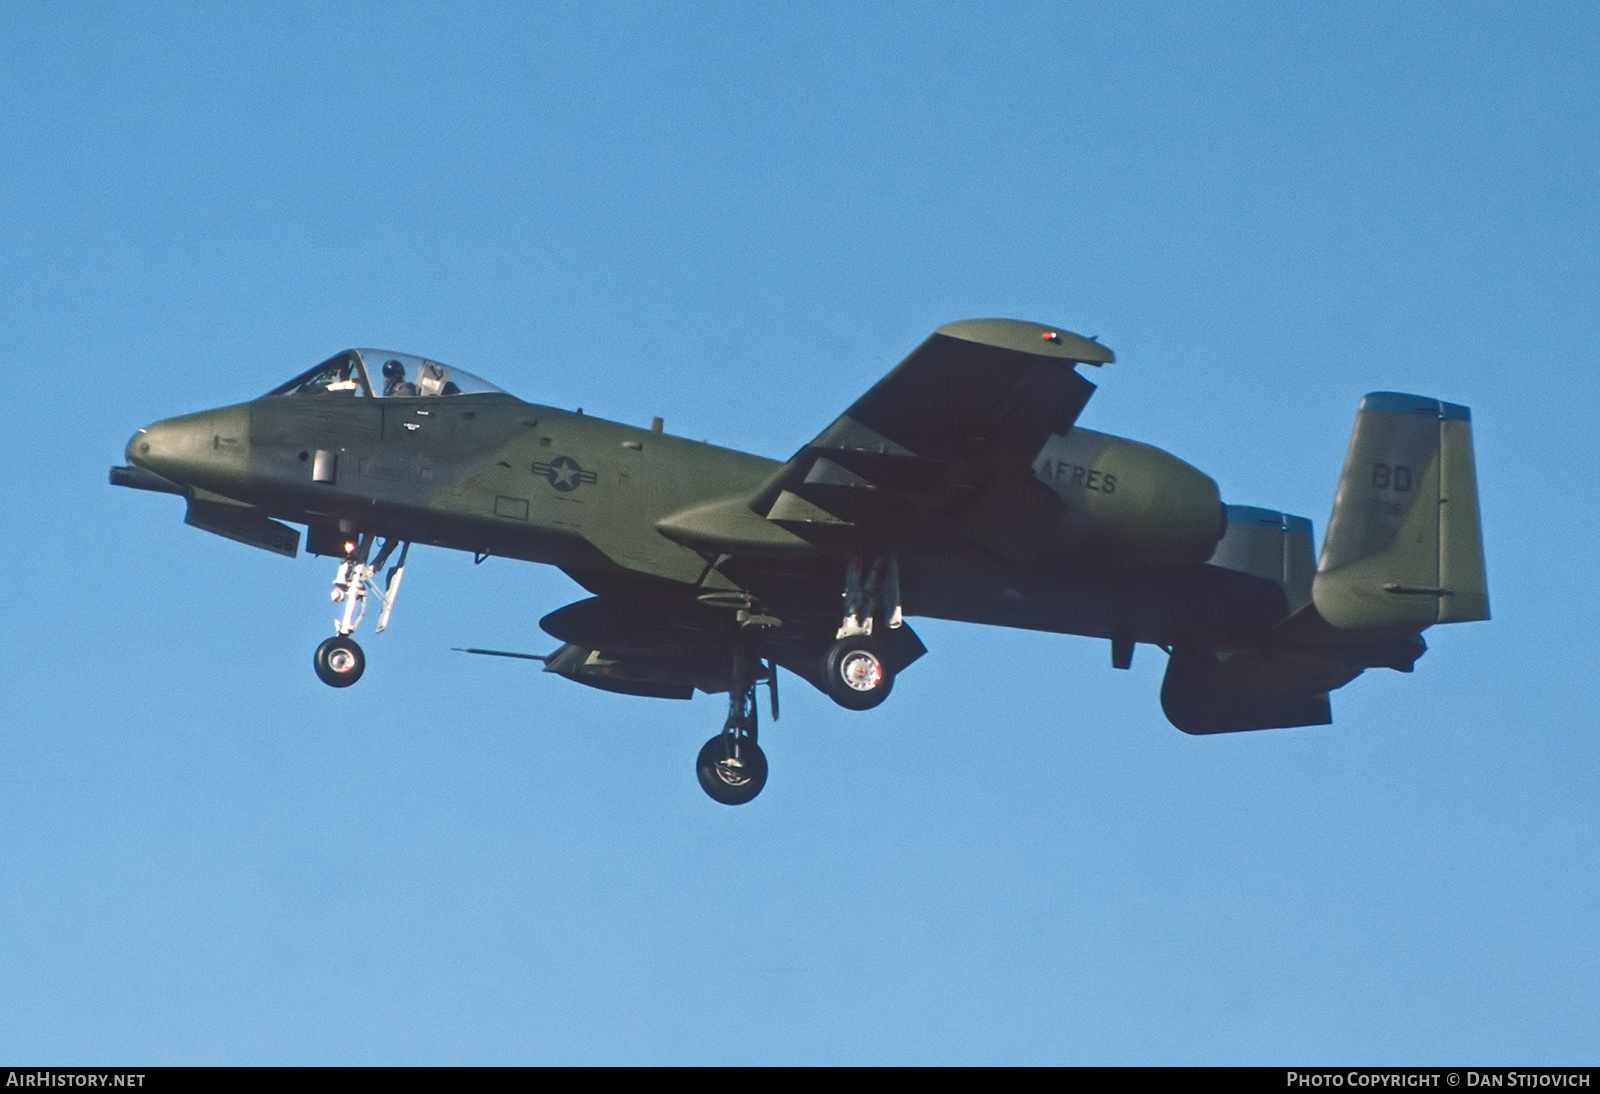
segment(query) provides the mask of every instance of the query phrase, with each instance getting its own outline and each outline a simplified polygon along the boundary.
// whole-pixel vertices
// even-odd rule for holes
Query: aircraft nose
[[[187,469],[197,462],[210,439],[201,424],[191,420],[194,416],[159,421],[139,431],[128,443],[125,454],[130,463],[178,481],[184,481],[176,473]]]
[[[247,470],[248,454],[248,411],[243,406],[205,412],[158,421],[142,429],[129,440],[125,452],[129,463],[181,484],[226,486],[242,481]]]
[[[131,465],[143,466],[143,460],[151,455],[152,447],[148,438],[148,428],[138,431],[128,442],[125,448],[125,460]]]

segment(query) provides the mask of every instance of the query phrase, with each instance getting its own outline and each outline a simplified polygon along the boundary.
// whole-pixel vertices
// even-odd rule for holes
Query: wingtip
[[[973,319],[954,322],[940,327],[936,334],[1030,354],[1097,366],[1116,361],[1112,350],[1093,339],[1050,325],[1011,319]]]

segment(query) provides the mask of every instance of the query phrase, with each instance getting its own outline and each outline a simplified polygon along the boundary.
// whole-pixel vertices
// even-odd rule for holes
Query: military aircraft
[[[1139,642],[1169,654],[1160,703],[1178,730],[1202,734],[1331,723],[1330,693],[1372,667],[1411,672],[1428,625],[1489,618],[1468,408],[1419,396],[1377,392],[1362,399],[1319,560],[1313,563],[1312,522],[1298,515],[1223,503],[1213,479],[1163,450],[1075,424],[1095,386],[1077,370],[1115,361],[1100,342],[1047,325],[991,318],[943,326],[789,460],[780,462],[642,428],[520,400],[464,371],[402,353],[345,350],[249,402],[156,422],[135,434],[111,483],[185,497],[188,525],[293,558],[305,524],[308,552],[339,559],[331,595],[342,611],[313,661],[322,681],[343,688],[361,678],[366,658],[354,638],[370,599],[378,605],[376,632],[387,627],[412,543],[556,565],[593,595],[544,616],[540,626],[562,644],[548,656],[473,649],[465,652],[531,658],[566,679],[621,694],[687,700],[696,690],[729,695],[727,719],[696,761],[701,787],[718,803],[748,803],[765,785],[768,763],[758,743],[758,688],[767,685],[776,719],[778,668],[785,668],[852,711],[876,707],[925,648],[905,620],[918,616],[1080,635],[1109,641],[1112,666],[1126,669]]]

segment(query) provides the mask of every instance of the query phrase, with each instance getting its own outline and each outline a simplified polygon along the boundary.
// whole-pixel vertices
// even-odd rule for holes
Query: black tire
[[[838,704],[848,709],[860,711],[876,707],[888,697],[893,685],[893,675],[870,640],[861,636],[838,640],[829,648],[824,658],[824,676],[827,694]]]
[[[340,688],[351,686],[359,680],[364,672],[365,660],[361,647],[352,639],[346,636],[336,636],[326,640],[317,648],[314,659],[314,666],[318,677],[328,686]]]
[[[738,758],[729,758],[730,745],[725,735],[720,734],[706,743],[699,753],[696,766],[698,779],[702,788],[713,800],[726,805],[740,805],[748,802],[759,794],[767,781],[768,767],[764,753],[754,741],[746,739],[738,741]]]

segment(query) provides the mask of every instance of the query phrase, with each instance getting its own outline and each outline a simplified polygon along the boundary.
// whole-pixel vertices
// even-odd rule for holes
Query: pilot
[[[396,359],[391,359],[383,365],[382,374],[385,380],[383,394],[387,396],[414,396],[418,393],[415,386],[405,380],[405,368],[402,362]]]

